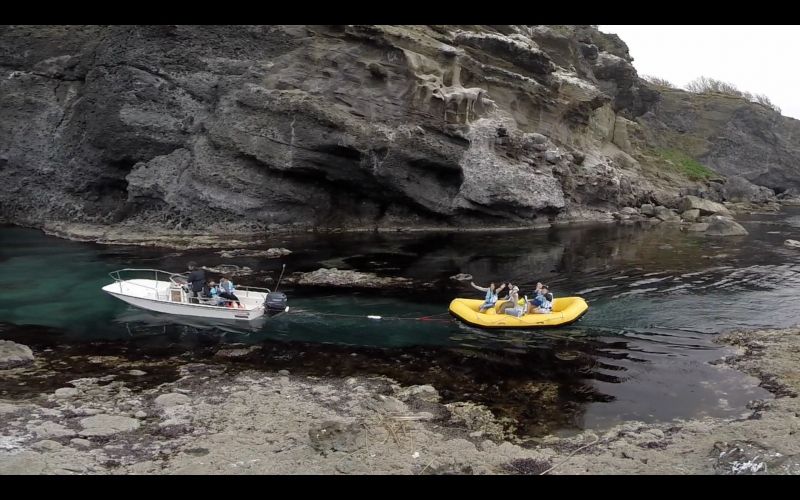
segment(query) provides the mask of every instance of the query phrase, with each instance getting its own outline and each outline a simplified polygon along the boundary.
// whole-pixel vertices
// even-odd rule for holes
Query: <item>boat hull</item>
[[[565,297],[555,299],[552,313],[546,314],[527,314],[519,318],[505,314],[495,314],[493,309],[487,314],[478,311],[484,300],[457,298],[452,301],[449,307],[449,312],[458,319],[472,326],[480,328],[521,329],[551,328],[569,325],[580,319],[588,310],[588,304],[581,297]]]
[[[251,303],[247,309],[232,308],[203,304],[195,304],[184,302],[175,302],[167,300],[167,290],[160,290],[156,287],[151,290],[144,290],[131,286],[126,286],[124,281],[121,287],[119,283],[108,284],[102,288],[104,292],[133,306],[142,309],[169,314],[207,318],[237,320],[249,321],[264,316],[264,306],[252,306],[253,303],[262,303],[264,297],[257,297],[253,294],[249,294],[245,297],[240,297],[247,307],[247,302]],[[136,296],[132,293],[138,293],[146,296]],[[146,280],[136,280],[141,282]]]

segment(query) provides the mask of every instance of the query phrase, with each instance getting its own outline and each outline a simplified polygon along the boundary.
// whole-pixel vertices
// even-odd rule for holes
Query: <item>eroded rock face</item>
[[[492,26],[349,26],[208,26],[4,27],[0,36],[0,112],[7,126],[0,130],[0,180],[6,188],[0,196],[5,220],[40,226],[72,222],[137,225],[161,230],[198,230],[223,233],[281,228],[496,224],[498,215],[510,225],[526,225],[549,219],[571,205],[616,204],[619,197],[636,199],[652,187],[626,178],[624,161],[600,152],[604,144],[611,146],[615,109],[632,119],[656,99],[639,85],[624,43],[591,27]]]
[[[725,175],[739,175],[759,185],[798,184],[794,122],[738,99],[710,103],[720,112],[709,117],[693,112],[698,96],[680,91],[656,91],[638,78],[625,43],[590,26],[283,26],[269,26],[8,26],[0,28],[0,179],[0,220],[42,227],[57,234],[113,242],[134,228],[154,237],[179,231],[217,235],[282,229],[428,227],[530,226],[651,203],[669,206],[687,177],[643,168],[658,148],[680,148],[686,132],[710,148],[685,152]],[[763,197],[761,192],[730,185],[730,196]],[[100,235],[93,225],[110,229]]]
[[[762,186],[757,186],[743,177],[735,175],[728,177],[722,189],[724,198],[728,201],[737,202],[767,203],[776,201],[775,193],[772,189]]]
[[[724,94],[694,94],[675,89],[660,89],[660,98],[657,104],[637,120],[643,127],[648,142],[656,147],[679,150],[721,175],[729,177],[722,194],[731,201],[753,201],[770,198],[770,192],[752,188],[737,180],[731,181],[731,177],[738,177],[758,186],[762,186],[779,193],[787,189],[800,187],[800,155],[795,138],[800,134],[800,121],[781,115],[768,107]]]

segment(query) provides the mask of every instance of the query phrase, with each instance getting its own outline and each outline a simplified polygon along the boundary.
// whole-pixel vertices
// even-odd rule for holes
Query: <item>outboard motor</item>
[[[264,306],[266,312],[270,315],[274,315],[285,312],[288,312],[288,308],[287,304],[288,300],[285,293],[275,291],[267,294],[265,299]]]

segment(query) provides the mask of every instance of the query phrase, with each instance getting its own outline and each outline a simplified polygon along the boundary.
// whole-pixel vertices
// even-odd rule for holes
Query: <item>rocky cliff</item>
[[[64,234],[92,233],[87,227],[135,228],[156,234],[183,231],[222,233],[314,228],[463,227],[527,226],[603,216],[621,207],[651,202],[671,206],[680,189],[704,187],[665,152],[676,150],[726,176],[737,176],[741,193],[771,197],[748,181],[781,191],[799,185],[797,123],[757,104],[722,96],[704,96],[653,88],[638,78],[625,43],[590,26],[349,26],[7,26],[0,29],[0,216],[7,222],[61,230]]]

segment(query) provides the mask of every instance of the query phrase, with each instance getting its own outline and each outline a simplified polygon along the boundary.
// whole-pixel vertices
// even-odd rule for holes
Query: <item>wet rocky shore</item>
[[[746,412],[735,419],[705,418],[650,424],[632,421],[600,431],[583,431],[561,438],[553,428],[518,425],[513,416],[483,404],[479,394],[463,394],[447,386],[446,378],[427,376],[423,356],[419,355],[419,377],[438,381],[432,385],[414,383],[413,361],[403,361],[403,370],[360,370],[358,362],[365,352],[339,352],[326,358],[302,350],[291,355],[312,357],[306,365],[295,361],[292,370],[280,369],[281,350],[267,345],[207,345],[202,356],[176,347],[144,351],[117,345],[60,345],[55,342],[30,342],[31,358],[21,346],[22,336],[3,334],[2,356],[18,358],[0,368],[0,474],[544,474],[800,474],[800,402],[796,396],[800,390],[800,328],[729,333],[716,340],[736,348],[735,354],[714,362],[719,370],[740,370],[757,377],[775,398],[751,402]],[[536,386],[540,398],[548,398],[545,385]]]

